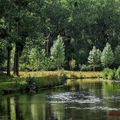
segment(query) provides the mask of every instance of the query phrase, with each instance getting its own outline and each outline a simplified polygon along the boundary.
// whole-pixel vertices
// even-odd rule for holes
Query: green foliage
[[[74,70],[76,66],[76,60],[72,59],[69,63],[71,71],[72,70]]]
[[[6,51],[4,47],[5,43],[0,41],[0,71],[4,70],[3,69],[6,58],[6,53],[5,55]]]
[[[101,51],[98,49],[97,50],[95,46],[92,47],[94,48],[90,51],[88,59],[88,63],[92,65],[96,65],[100,64]]]
[[[111,80],[115,79],[116,80],[120,80],[120,68],[119,66],[117,70],[115,69],[111,70],[113,69],[105,68],[103,71],[103,78]]]
[[[118,66],[120,65],[120,45],[118,45],[115,49],[115,65]]]
[[[81,65],[79,65],[80,70],[83,71],[93,71],[93,69],[94,67],[94,70],[99,71],[101,71],[103,69],[101,65],[89,65],[85,64],[87,65],[83,64]]]
[[[115,77],[118,81],[119,79],[120,81],[120,67],[116,70]]]
[[[115,70],[110,70],[107,78],[110,80],[116,79],[115,76],[116,70],[114,69]]]
[[[44,49],[38,49],[36,46],[35,48],[31,48],[31,50],[27,49],[24,49],[23,54],[21,58],[20,67],[21,70],[26,70],[35,71],[44,70],[48,70],[55,69],[55,67],[54,62],[51,58],[47,57],[46,58],[45,51]]]
[[[105,68],[103,71],[103,75],[102,73],[103,77],[103,78],[111,80],[115,79],[115,75],[116,71],[115,69],[113,70],[109,68]]]
[[[89,65],[81,64],[83,65],[79,65],[81,71],[89,71],[93,70],[93,66]]]
[[[37,55],[37,50],[34,48],[32,48],[30,52],[29,58],[30,68],[32,70],[36,70],[34,69],[38,68],[39,65],[38,61],[39,62]]]
[[[106,41],[110,43],[113,49],[119,44],[119,40],[120,12],[119,6],[120,2],[119,0],[85,0],[81,1],[67,0],[57,0],[59,1],[51,0],[34,0],[36,1],[28,0],[23,0],[18,2],[17,0],[9,1],[11,0],[0,0],[0,11],[0,40],[4,40],[7,44],[4,45],[4,49],[5,49],[12,44],[16,44],[19,43],[18,49],[19,47],[20,56],[17,58],[20,58],[20,70],[30,69],[31,70],[47,70],[54,69],[62,67],[61,66],[67,69],[69,68],[69,62],[73,57],[76,61],[76,70],[79,64],[86,64],[88,63],[95,68],[95,66],[99,66],[99,57],[97,49],[93,48],[89,55],[89,61],[88,58],[88,54],[91,48],[94,45],[101,50],[105,47]],[[113,64],[114,58],[111,48],[106,46],[106,48],[102,54],[101,60],[103,67],[109,67]],[[52,43],[55,43],[55,39],[57,35],[60,35],[58,39],[62,39],[60,36],[64,37],[64,45],[62,41],[61,50],[59,50],[59,46],[57,46],[58,43],[55,44],[52,51]],[[2,48],[2,53],[0,50],[0,67],[4,65],[6,54]],[[120,65],[119,61],[119,48],[116,48],[115,53],[115,62],[116,66]],[[28,42],[29,44],[30,50],[25,50]],[[50,59],[50,48],[53,53]],[[12,57],[12,64],[15,63]],[[15,49],[13,56],[15,56]],[[66,64],[63,64],[65,60]],[[41,51],[44,50],[44,53]]]
[[[104,49],[103,50],[101,57],[101,62],[104,67],[109,67],[113,64],[114,60],[114,55],[110,44],[108,43],[106,43],[106,45]]]
[[[54,43],[51,49],[51,57],[55,63],[55,64],[58,69],[61,68],[65,61],[65,52],[64,45],[62,37],[58,36],[56,41]]]

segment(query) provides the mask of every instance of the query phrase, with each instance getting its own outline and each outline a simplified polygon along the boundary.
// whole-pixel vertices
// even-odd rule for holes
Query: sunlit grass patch
[[[74,85],[72,86],[77,85],[84,83],[99,83],[100,81],[100,79],[75,79],[77,80],[73,79],[68,79],[66,82],[66,83],[69,87],[70,86]]]
[[[91,77],[97,77],[95,78],[101,77],[101,72],[87,72],[73,71],[64,71],[64,74],[69,78],[79,78],[84,77],[84,78],[89,77],[93,78]],[[57,75],[55,76],[60,76],[61,72],[62,71],[36,71],[34,72],[20,72],[20,76],[23,77],[29,77],[27,76],[36,77],[47,77]]]

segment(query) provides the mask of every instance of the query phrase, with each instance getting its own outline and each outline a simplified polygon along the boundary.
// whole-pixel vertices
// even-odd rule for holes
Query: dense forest
[[[120,0],[0,0],[0,71],[7,71],[7,75],[10,75],[10,71],[13,71],[15,75],[19,75],[19,70],[24,71],[54,70],[63,68],[69,70],[101,70],[105,67],[118,67],[120,64],[120,16]]]

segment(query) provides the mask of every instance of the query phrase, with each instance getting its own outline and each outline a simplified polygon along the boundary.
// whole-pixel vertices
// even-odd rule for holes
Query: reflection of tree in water
[[[0,97],[0,116],[8,116],[6,115],[7,113],[7,108],[3,107],[6,105],[6,102],[5,102],[3,97]]]
[[[120,95],[119,97],[120,93],[120,84],[116,83],[111,83],[113,82],[109,83],[111,82],[103,82],[103,89],[102,93],[104,100],[104,104],[109,107],[112,108],[113,106],[113,108],[117,107],[115,108],[120,108],[120,100],[119,102],[120,98]]]
[[[22,115],[21,112],[19,105],[19,97],[17,96],[14,97],[15,107],[16,119],[17,120],[24,120]]]
[[[57,120],[59,119],[55,118],[54,113],[55,112],[53,112],[51,107],[52,107],[50,103],[47,103],[46,106],[46,120]]]
[[[46,110],[47,108],[47,115],[46,120],[64,120],[65,118],[65,104],[53,103],[49,103],[45,106],[47,106]],[[47,119],[48,118],[50,119]]]
[[[7,107],[8,113],[7,111],[8,116],[8,120],[11,120],[11,116],[10,103],[10,97],[7,97]]]
[[[7,99],[7,112],[8,120],[24,120],[22,114],[20,113],[22,113],[20,109],[19,100],[18,96],[12,97],[8,96]]]

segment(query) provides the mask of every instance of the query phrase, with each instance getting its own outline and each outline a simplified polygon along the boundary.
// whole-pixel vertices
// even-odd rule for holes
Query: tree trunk
[[[11,47],[7,47],[7,75],[10,76],[10,70],[11,58],[11,52],[12,48]]]
[[[19,58],[22,54],[22,53],[25,43],[23,41],[22,43],[18,42],[18,44],[17,42],[15,48],[14,61],[14,68],[13,69],[14,75],[19,76]]]
[[[19,76],[19,46],[20,45],[16,44],[14,58],[14,65],[13,72],[14,70],[14,75]]]

